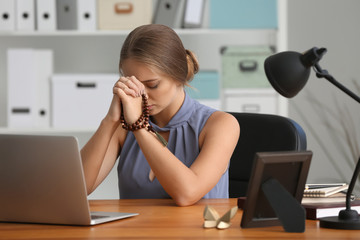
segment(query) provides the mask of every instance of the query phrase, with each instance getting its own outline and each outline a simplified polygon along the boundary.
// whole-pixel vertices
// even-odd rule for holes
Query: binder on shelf
[[[16,0],[16,30],[24,31],[31,31],[35,30],[35,0]]]
[[[56,0],[56,7],[57,25],[57,29],[60,30],[76,30],[77,28],[77,0]]]
[[[12,128],[19,127],[29,128],[30,127],[50,127],[50,115],[49,102],[50,98],[49,94],[50,88],[49,82],[53,69],[52,50],[19,49],[8,49],[7,54],[8,89],[7,122],[8,127]]]
[[[166,25],[172,28],[181,28],[182,26],[185,8],[185,0],[158,0],[156,11],[153,22],[156,24],[161,24]]]
[[[37,26],[36,24],[36,29],[40,31],[52,31],[56,30],[56,4],[55,0],[36,0],[36,20]]]
[[[57,29],[62,30],[71,30],[88,31],[92,31],[96,30],[96,0],[56,0],[57,25]]]
[[[1,0],[0,3],[0,31],[13,31],[15,28],[15,4],[14,0]]]
[[[204,13],[206,1],[204,0],[187,0],[186,3],[185,11],[184,15],[183,26],[185,28],[199,28],[203,27],[204,23]]]
[[[97,19],[96,12],[96,0],[77,0],[78,6],[78,12],[77,16],[78,22],[78,30],[81,31],[95,31],[97,27],[96,23]]]

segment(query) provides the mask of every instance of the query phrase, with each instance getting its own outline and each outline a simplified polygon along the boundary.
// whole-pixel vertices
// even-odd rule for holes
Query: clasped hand
[[[128,123],[134,123],[139,117],[142,113],[142,100],[141,95],[145,93],[145,87],[136,77],[132,76],[130,77],[121,77],[115,84],[113,88],[113,97],[110,108],[107,115],[107,118],[117,122],[120,120],[121,111],[124,111],[124,115],[125,119]]]

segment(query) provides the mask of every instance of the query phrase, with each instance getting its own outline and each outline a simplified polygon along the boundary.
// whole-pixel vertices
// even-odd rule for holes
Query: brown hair
[[[192,80],[194,76],[199,70],[199,65],[196,56],[189,50],[185,49],[180,38],[173,29],[164,25],[156,24],[148,24],[150,25],[145,25],[135,28],[126,38],[121,50],[119,65],[120,72],[122,73],[122,63],[127,59],[131,58],[156,68],[167,75],[185,85]]]

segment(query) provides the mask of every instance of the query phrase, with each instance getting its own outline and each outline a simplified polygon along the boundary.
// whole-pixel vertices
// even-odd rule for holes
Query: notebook
[[[103,212],[94,212],[90,213],[86,190],[85,182],[82,169],[82,165],[77,138],[70,136],[50,136],[28,135],[12,135],[0,134],[0,221],[11,222],[55,224],[76,225],[94,225],[138,215],[137,213]]]
[[[305,189],[304,192],[304,197],[313,197],[311,198],[318,197],[330,197],[339,192],[347,190],[349,186],[348,185],[344,183],[345,184],[341,184],[332,186],[327,186],[324,184],[321,185],[325,187],[316,187],[316,185],[314,185],[308,184]]]

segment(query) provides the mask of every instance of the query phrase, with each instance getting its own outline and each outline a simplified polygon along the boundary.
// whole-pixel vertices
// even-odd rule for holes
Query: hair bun
[[[185,85],[192,79],[199,69],[197,58],[190,50],[186,50],[180,38],[174,30],[167,26],[159,24],[149,24],[140,26],[131,31],[129,35],[126,38],[121,48],[119,66],[120,73],[123,74],[123,68],[124,62],[128,59],[133,59],[146,65],[155,68],[169,77]]]
[[[199,70],[199,64],[197,58],[193,52],[187,49],[186,48],[187,63],[188,67],[187,82],[191,81],[194,77],[194,76]]]

